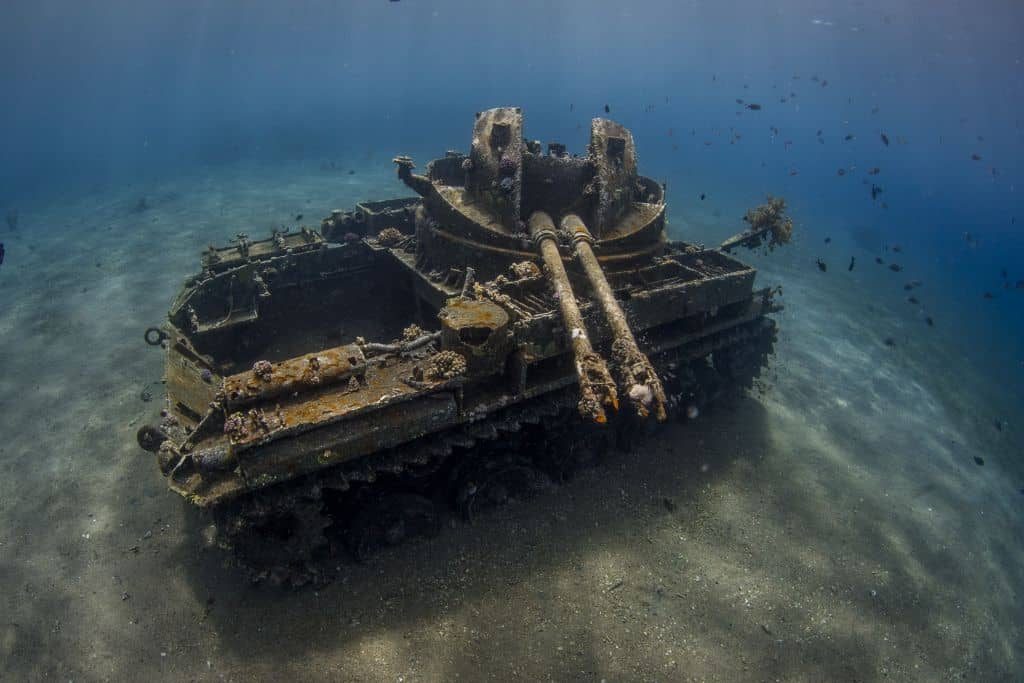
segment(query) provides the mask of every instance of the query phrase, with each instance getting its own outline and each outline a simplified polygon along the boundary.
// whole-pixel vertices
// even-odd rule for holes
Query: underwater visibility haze
[[[1024,5],[998,1],[468,2],[464,0],[84,2],[11,0],[0,7],[0,349],[0,679],[21,680],[954,680],[1020,680],[1024,575],[1024,250],[1022,202]]]

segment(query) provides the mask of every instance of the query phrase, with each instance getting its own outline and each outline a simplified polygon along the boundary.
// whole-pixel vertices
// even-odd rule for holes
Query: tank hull
[[[447,505],[467,516],[492,504],[546,487],[633,433],[646,416],[683,416],[730,386],[750,386],[772,350],[775,335],[773,291],[754,288],[755,271],[724,252],[665,239],[664,191],[636,174],[631,135],[609,122],[595,123],[588,160],[537,155],[535,147],[479,149],[478,139],[508,141],[518,110],[478,119],[472,155],[449,154],[431,164],[425,177],[413,175],[411,160],[399,157],[399,176],[421,196],[360,204],[352,211],[333,211],[319,226],[251,241],[242,233],[233,245],[205,252],[200,273],[186,281],[160,333],[166,350],[167,403],[162,423],[139,432],[142,446],[154,452],[170,487],[194,505],[213,510],[222,544],[232,547],[256,576],[295,583],[323,577],[314,559],[337,554],[340,547],[357,556],[410,535],[428,535],[437,530],[437,510]],[[599,378],[606,406],[588,413],[578,399],[582,382]],[[558,233],[546,211],[571,210],[573,234]],[[590,360],[611,369],[595,375],[580,364],[581,334]],[[528,210],[543,228],[533,239],[523,231],[522,217]]]

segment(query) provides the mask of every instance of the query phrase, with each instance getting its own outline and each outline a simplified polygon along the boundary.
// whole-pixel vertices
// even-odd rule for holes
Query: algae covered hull
[[[140,444],[154,452],[171,488],[196,505],[217,509],[225,536],[257,535],[279,516],[291,517],[283,543],[314,544],[331,529],[366,540],[352,520],[394,536],[394,517],[406,532],[443,498],[465,508],[500,480],[504,494],[532,486],[569,462],[555,452],[493,447],[555,418],[559,426],[547,439],[599,445],[636,422],[656,422],[709,396],[711,383],[748,384],[757,376],[774,339],[772,291],[754,288],[755,271],[723,251],[667,240],[664,187],[638,173],[632,134],[611,120],[594,119],[587,154],[573,157],[559,144],[525,140],[521,110],[502,107],[477,114],[469,154],[451,152],[431,162],[421,176],[409,157],[396,157],[399,178],[417,194],[413,197],[361,203],[350,211],[334,211],[318,225],[254,240],[242,232],[231,245],[205,252],[201,272],[184,283],[158,336],[166,348],[167,405],[163,422],[140,430]],[[397,496],[401,503],[382,507],[382,501]]]

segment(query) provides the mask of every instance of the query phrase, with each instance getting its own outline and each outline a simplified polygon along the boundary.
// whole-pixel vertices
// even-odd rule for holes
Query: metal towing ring
[[[151,346],[158,346],[162,344],[164,340],[168,339],[169,335],[158,327],[151,327],[146,329],[144,335],[144,339],[147,344]]]

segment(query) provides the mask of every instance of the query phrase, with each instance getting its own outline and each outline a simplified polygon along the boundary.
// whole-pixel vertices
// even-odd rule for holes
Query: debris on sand
[[[132,208],[131,213],[140,213],[144,212],[150,208],[147,200],[146,196],[141,196],[137,201],[134,207]]]

